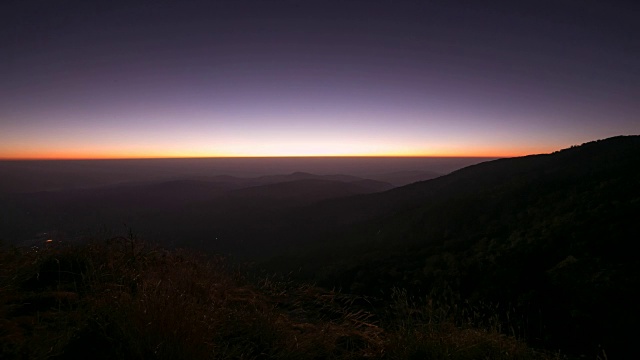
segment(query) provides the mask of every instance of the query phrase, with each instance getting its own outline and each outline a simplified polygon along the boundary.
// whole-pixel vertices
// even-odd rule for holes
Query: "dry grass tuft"
[[[199,255],[181,250],[170,251],[151,247],[128,236],[81,246],[48,245],[42,248],[20,249],[2,248],[0,254],[0,356],[4,359],[85,358],[193,359],[384,359],[539,359],[552,358],[534,352],[523,343],[493,330],[457,326],[434,307],[413,304],[399,291],[392,306],[380,309],[370,303],[369,299],[268,277],[250,281],[243,273],[220,257]]]

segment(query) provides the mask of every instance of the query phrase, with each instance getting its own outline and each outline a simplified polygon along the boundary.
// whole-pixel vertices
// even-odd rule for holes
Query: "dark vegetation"
[[[176,357],[180,351],[188,358],[462,358],[550,358],[533,348],[563,357],[607,358],[623,358],[634,351],[635,324],[640,320],[635,294],[640,285],[640,262],[634,249],[640,218],[640,136],[624,136],[593,142],[550,154],[491,161],[458,170],[445,176],[392,189],[390,184],[343,175],[325,177],[303,173],[255,178],[214,177],[134,183],[106,187],[4,195],[0,221],[5,239],[14,239],[16,234],[47,232],[31,239],[40,245],[47,238],[74,245],[27,250],[4,247],[2,265],[3,334],[4,352],[15,357],[71,356],[88,350],[78,344],[100,348],[109,357]],[[252,265],[241,271],[217,257],[199,257],[182,252],[147,248],[130,237],[84,245],[79,236],[90,227],[94,238],[114,238],[107,233],[96,234],[96,225],[118,228],[123,221],[152,241],[221,253],[231,253]],[[41,274],[58,274],[45,281]],[[41,340],[46,347],[29,346]],[[62,274],[76,274],[69,281]],[[104,295],[116,290],[116,298]]]
[[[550,154],[498,160],[464,168],[449,175],[355,200],[366,205],[370,218],[319,244],[306,255],[278,259],[275,263],[298,268],[300,277],[352,293],[389,298],[393,287],[403,288],[417,298],[429,297],[487,317],[499,316],[504,332],[526,339],[535,346],[564,349],[570,353],[592,355],[604,348],[608,353],[622,356],[633,352],[636,325],[640,319],[635,292],[640,286],[640,262],[634,244],[638,239],[640,219],[640,137],[615,137]]]
[[[251,277],[219,256],[204,256],[181,250],[169,251],[151,247],[130,237],[121,237],[103,241],[94,241],[78,246],[64,246],[55,242],[41,248],[23,249],[3,247],[0,253],[0,358],[5,359],[120,359],[302,359],[556,359],[562,357],[534,351],[522,342],[500,333],[494,323],[484,327],[474,327],[433,304],[413,304],[404,291],[396,290],[388,306],[374,306],[375,300],[270,277]]]

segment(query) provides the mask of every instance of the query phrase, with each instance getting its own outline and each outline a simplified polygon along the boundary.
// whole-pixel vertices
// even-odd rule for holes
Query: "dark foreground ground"
[[[502,331],[498,322],[477,326],[471,309],[457,309],[454,304],[438,304],[409,298],[404,290],[396,289],[390,302],[328,290],[271,276],[253,276],[219,257],[205,257],[178,250],[171,251],[150,247],[133,239],[124,237],[78,246],[48,245],[42,248],[26,250],[4,247],[1,252],[0,321],[0,357],[4,359],[72,359],[81,358],[112,359],[117,358],[140,359],[304,359],[562,359],[563,355],[539,352]]]

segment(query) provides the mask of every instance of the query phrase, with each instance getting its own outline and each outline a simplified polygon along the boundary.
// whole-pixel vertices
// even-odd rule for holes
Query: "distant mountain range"
[[[484,307],[491,307],[490,314],[500,314],[500,323],[510,326],[510,333],[525,337],[536,346],[595,354],[600,344],[610,354],[622,355],[633,350],[635,325],[640,319],[634,291],[640,287],[640,261],[632,244],[637,241],[640,216],[640,136],[622,136],[588,143],[549,154],[494,160],[472,165],[442,176],[424,171],[391,172],[370,178],[347,175],[316,175],[304,172],[252,177],[198,175],[189,178],[130,182],[96,187],[7,194],[0,199],[0,237],[6,242],[35,244],[50,236],[66,242],[88,236],[107,236],[130,229],[146,239],[167,245],[184,246],[257,259],[270,271],[290,272],[297,277],[353,293],[384,298],[400,287],[416,298],[425,298],[482,313]]]
[[[0,196],[7,194],[94,188],[132,182],[142,183],[199,179],[223,182],[254,181],[256,186],[267,181],[275,182],[288,180],[279,178],[288,176],[275,174],[290,174],[296,172],[303,172],[315,174],[341,174],[391,183],[395,186],[401,186],[412,182],[429,179],[492,158],[430,158],[351,157],[303,158],[197,158],[151,159],[89,160],[15,161],[0,161]],[[333,180],[345,180],[338,177]]]
[[[276,175],[245,178],[230,176],[217,176],[165,181],[130,182],[97,187],[10,194],[3,197],[3,205],[0,211],[3,232],[1,236],[11,242],[26,244],[40,240],[32,234],[41,233],[55,233],[69,240],[95,233],[100,228],[121,229],[124,223],[145,236],[153,236],[154,240],[167,244],[178,242],[182,244],[201,243],[210,234],[230,234],[226,244],[217,243],[205,244],[209,248],[220,245],[219,249],[234,251],[234,246],[264,231],[263,227],[272,228],[284,210],[311,204],[329,199],[388,190],[395,187],[389,183],[347,175],[317,175],[299,172],[286,175]],[[258,218],[266,220],[257,223]]]
[[[377,180],[387,182],[392,184],[395,186],[402,186],[421,181],[432,179],[443,175],[444,174],[433,171],[413,170],[405,170],[407,171],[402,171],[387,173],[371,176],[370,177]]]

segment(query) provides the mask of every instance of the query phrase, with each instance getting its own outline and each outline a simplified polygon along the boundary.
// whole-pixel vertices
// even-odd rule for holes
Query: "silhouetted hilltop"
[[[499,307],[504,321],[508,316],[514,331],[540,345],[595,353],[599,344],[612,353],[624,354],[633,342],[632,329],[640,317],[634,294],[640,283],[640,265],[634,245],[640,213],[640,136],[625,136],[587,143],[551,154],[496,160],[471,166],[441,177],[380,193],[325,202],[309,210],[315,216],[299,215],[330,227],[332,221],[342,225],[342,230],[320,242],[297,263],[289,258],[289,264],[325,286],[335,286],[350,292],[382,296],[395,287],[405,288],[416,296],[429,296],[471,306],[489,305]]]
[[[325,202],[311,209],[314,218],[330,219],[339,217],[341,223],[352,223],[374,218],[387,216],[429,203],[441,202],[485,192],[539,186],[550,183],[569,183],[577,181],[586,181],[595,177],[626,177],[628,171],[630,176],[636,171],[634,166],[640,141],[638,136],[622,136],[603,140],[595,141],[551,154],[533,155],[523,157],[499,159],[470,166],[431,180],[419,182],[384,192],[371,195]]]

